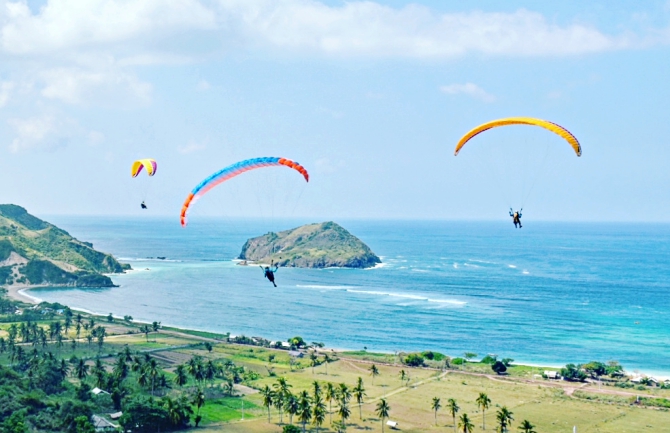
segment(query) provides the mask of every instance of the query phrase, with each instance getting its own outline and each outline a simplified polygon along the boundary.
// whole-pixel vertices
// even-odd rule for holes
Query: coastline
[[[35,305],[41,303],[42,299],[25,292],[34,289],[49,287],[53,287],[48,285],[15,285],[4,288],[7,290],[7,296],[14,300]],[[661,381],[670,380],[670,372],[642,371],[636,369],[632,371],[624,370],[624,374],[629,377],[652,377]],[[559,370],[564,367],[559,363],[545,364],[541,364],[520,361],[514,366],[541,368],[553,370]],[[192,332],[202,332],[213,333],[213,331],[202,329],[188,328],[163,322],[163,326],[181,331]],[[106,317],[106,314],[100,313],[77,307],[69,307],[73,310],[99,317]],[[339,347],[330,347],[326,346],[319,351],[328,350],[338,353],[356,351],[356,349],[350,349]],[[145,324],[150,322],[133,319],[133,322]],[[380,353],[386,353],[382,351],[370,351],[371,354]],[[124,319],[121,317],[113,316],[118,319]]]

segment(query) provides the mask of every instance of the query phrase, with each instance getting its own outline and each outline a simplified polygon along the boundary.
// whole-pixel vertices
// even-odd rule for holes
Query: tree
[[[313,388],[313,395],[315,400],[321,397],[321,393],[322,393],[320,384],[319,382],[315,380],[312,384]]]
[[[263,406],[267,407],[268,415],[268,423],[271,423],[271,417],[270,408],[274,405],[275,394],[273,390],[266,384],[265,387],[259,391],[263,398]]]
[[[460,417],[458,426],[462,433],[469,433],[473,432],[474,426],[474,425],[470,420],[467,414],[465,413]]]
[[[400,372],[400,376],[401,382],[409,381],[409,376],[405,371],[403,368]]]
[[[312,407],[312,422],[316,427],[318,432],[318,430],[323,423],[325,419],[325,413],[326,409],[325,404],[319,394],[314,400]]]
[[[173,399],[168,396],[163,398],[161,401],[162,405],[165,409],[171,422],[174,427],[182,428],[186,427],[193,411],[188,402],[185,395],[183,395],[179,398]]]
[[[199,423],[202,418],[199,413],[200,410],[203,405],[204,407],[205,401],[205,396],[202,390],[203,389],[198,388],[193,398],[192,404],[196,406],[197,409],[195,421],[196,427],[198,427]]]
[[[314,374],[314,367],[319,364],[318,361],[318,357],[315,351],[311,351],[310,354],[310,364],[312,368],[312,374]]]
[[[329,354],[325,353],[324,356],[323,363],[325,364],[326,374],[327,376],[328,374],[328,364],[333,361]]]
[[[76,433],[95,433],[96,431],[94,426],[89,420],[88,416],[80,416],[74,419],[74,428]]]
[[[346,431],[346,422],[350,416],[351,412],[346,401],[340,401],[340,404],[338,410],[338,414],[340,417],[340,421],[342,425],[342,429]]]
[[[330,422],[332,425],[332,404],[333,400],[335,400],[337,396],[337,391],[334,385],[330,382],[329,381],[326,385],[325,399],[329,404],[329,412]]]
[[[523,420],[518,428],[518,429],[523,431],[525,433],[537,433],[534,429],[535,426],[532,424],[527,420]]]
[[[74,371],[76,376],[79,380],[84,380],[88,374],[89,367],[85,362],[83,359],[79,359]]]
[[[110,323],[114,323],[112,322],[114,321],[112,313],[109,313],[107,317],[107,321]]]
[[[145,369],[146,367],[148,377],[151,379],[151,391],[152,397],[154,394],[155,380],[158,375],[160,371],[160,369],[155,359],[152,358],[148,363],[145,363]]]
[[[286,425],[285,425],[282,430],[282,433],[300,433],[300,429],[297,426],[290,424]]]
[[[382,397],[376,407],[376,414],[381,418],[382,426],[382,433],[384,432],[385,419],[389,416],[390,407],[387,402],[386,399],[383,398]]]
[[[497,412],[496,417],[498,424],[499,432],[504,433],[508,431],[508,427],[510,427],[513,420],[513,413],[508,410],[506,406],[504,406]]]
[[[340,400],[346,402],[347,404],[350,400],[352,395],[351,392],[345,383],[340,383],[338,392],[339,398]]]
[[[464,358],[469,361],[470,360],[477,357],[477,354],[472,352],[465,352],[464,354]]]
[[[209,342],[205,342],[204,345],[205,349],[209,352],[211,353],[213,349],[213,347],[211,343]]]
[[[289,414],[290,418],[289,425],[293,424],[292,423],[293,416],[297,414],[299,410],[299,402],[297,397],[290,392],[286,397],[284,405],[284,410]]]
[[[480,392],[478,397],[476,400],[476,402],[479,408],[481,408],[483,416],[483,430],[485,430],[485,411],[488,409],[491,402],[490,398],[484,393]]]
[[[563,368],[561,369],[560,373],[562,377],[566,380],[573,381],[583,381],[587,378],[587,374],[574,364],[568,364]]]
[[[440,398],[436,397],[433,397],[431,408],[434,410],[435,418],[435,424],[437,427],[437,413],[440,408],[441,408]]]
[[[504,373],[505,371],[506,373],[507,368],[503,362],[501,361],[494,361],[496,362],[491,365],[492,370],[497,374],[499,375]]]
[[[152,328],[153,332],[154,332],[158,333],[161,326],[161,322],[154,321],[152,324]]]
[[[448,398],[448,403],[447,408],[452,417],[454,431],[456,431],[456,416],[460,408],[459,407],[455,399],[451,398],[449,400]]]
[[[380,374],[378,369],[375,364],[372,364],[369,370],[372,377],[372,383],[374,386],[374,378]]]
[[[297,415],[303,426],[303,433],[305,432],[306,428],[306,423],[310,421],[311,417],[311,400],[309,395],[307,391],[303,390],[300,394],[299,398],[298,407],[298,411]]]
[[[188,380],[187,372],[186,371],[186,367],[182,364],[181,364],[176,367],[175,372],[174,383],[180,387],[182,387],[187,384]]]
[[[356,386],[353,390],[354,395],[359,406],[359,416],[362,421],[362,405],[364,401],[364,397],[366,396],[365,390],[362,378],[358,377],[357,385]]]

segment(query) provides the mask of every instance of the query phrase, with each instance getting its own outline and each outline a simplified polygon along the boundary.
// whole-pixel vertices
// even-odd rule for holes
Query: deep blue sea
[[[133,316],[136,320],[157,321],[174,326],[283,340],[298,334],[307,340],[323,342],[330,347],[384,351],[436,350],[456,357],[466,351],[514,358],[518,362],[547,365],[617,360],[627,368],[670,377],[670,225],[638,224],[524,222],[524,229],[515,229],[510,222],[339,221],[383,259],[383,266],[367,270],[333,269],[318,270],[282,268],[277,273],[278,288],[273,288],[257,266],[238,266],[233,261],[247,238],[313,221],[274,221],[271,227],[266,221],[201,219],[182,229],[175,219],[84,218],[59,216],[47,219],[74,235],[132,265],[135,271],[111,277],[120,287],[101,289],[40,289],[29,292],[40,299],[58,302],[97,313]],[[166,260],[146,259],[165,255]]]

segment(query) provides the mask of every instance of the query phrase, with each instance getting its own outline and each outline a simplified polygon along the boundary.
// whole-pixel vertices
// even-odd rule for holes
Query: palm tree
[[[528,420],[523,420],[518,428],[518,429],[523,431],[525,433],[537,433],[534,429],[535,426],[531,424]]]
[[[336,399],[337,395],[337,392],[335,386],[330,382],[329,381],[326,385],[325,399],[329,404],[329,410],[330,422],[332,425],[332,401]]]
[[[346,422],[350,416],[351,412],[349,408],[347,403],[344,401],[340,401],[340,405],[338,411],[338,415],[339,415],[341,419],[340,419],[343,429],[346,429]]]
[[[313,388],[313,393],[314,399],[321,397],[321,392],[322,394],[321,387],[318,381],[315,380],[312,384]]]
[[[405,382],[406,379],[407,381],[409,376],[408,376],[404,369],[403,368],[400,372],[400,376],[401,382]]]
[[[323,355],[325,356],[324,357],[323,362],[324,362],[326,371],[326,375],[328,375],[328,363],[329,363],[333,360],[327,353]]]
[[[290,390],[291,386],[284,377],[277,378],[277,383],[272,386],[275,388],[275,405],[280,413],[280,423],[283,423],[283,410],[287,396],[290,394]]]
[[[474,425],[470,420],[467,414],[465,413],[463,414],[462,414],[459,420],[458,426],[462,433],[472,433],[474,428]]]
[[[318,356],[315,351],[311,351],[310,356],[310,362],[312,369],[312,374],[314,374],[314,368],[317,364],[318,366]]]
[[[186,367],[182,364],[181,364],[176,367],[175,372],[175,376],[173,380],[175,384],[179,386],[180,388],[187,384],[188,380],[187,372],[186,371]]]
[[[292,420],[293,416],[297,414],[299,410],[299,402],[296,396],[289,392],[286,398],[284,406],[284,410],[289,414],[290,418],[290,424],[292,424]]]
[[[485,430],[485,410],[488,409],[491,402],[490,398],[484,393],[480,392],[478,397],[476,400],[477,405],[481,408],[483,415],[483,430]]]
[[[159,368],[155,359],[152,358],[149,362],[145,364],[145,366],[148,375],[151,380],[151,392],[152,396],[154,395],[154,391],[155,379],[158,375],[160,369]]]
[[[204,379],[208,381],[210,381],[210,387],[212,385],[218,370],[217,366],[216,365],[213,360],[208,360],[204,367],[203,374]]]
[[[366,395],[364,386],[363,381],[361,377],[358,377],[358,381],[356,386],[353,391],[358,405],[359,405],[359,416],[362,421],[362,404]]]
[[[378,369],[375,364],[372,364],[369,370],[370,370],[372,378],[372,383],[374,386],[374,378],[380,374]]]
[[[513,413],[508,410],[506,406],[504,406],[496,413],[496,418],[498,422],[500,432],[503,433],[507,432],[508,428],[513,420]]]
[[[59,374],[64,378],[69,374],[70,369],[65,360],[66,359],[61,359],[58,369]]]
[[[74,372],[76,376],[79,380],[84,380],[88,374],[89,367],[85,362],[83,359],[79,359],[74,371]]]
[[[340,383],[338,392],[340,400],[346,402],[344,403],[348,403],[351,399],[351,392],[345,383]]]
[[[270,408],[274,405],[275,394],[273,390],[267,385],[260,391],[260,392],[263,397],[263,406],[267,407],[268,415],[268,423],[272,422],[271,421],[271,417]]]
[[[456,431],[456,416],[460,408],[459,407],[455,399],[451,398],[448,401],[447,409],[452,416],[453,421],[454,431]]]
[[[320,395],[315,397],[312,408],[312,423],[317,427],[317,433],[319,428],[323,423],[325,419],[325,410],[326,412],[325,404],[322,399]]]
[[[298,405],[298,412],[297,414],[303,426],[303,433],[305,432],[306,427],[306,423],[310,421],[311,417],[311,400],[309,395],[307,391],[303,390],[300,394]]]
[[[376,414],[381,418],[382,426],[382,433],[384,432],[385,419],[389,416],[390,407],[384,398],[381,398],[379,402],[376,407]]]
[[[435,416],[435,424],[437,427],[437,413],[438,411],[441,407],[440,398],[436,397],[433,397],[431,408],[434,410]]]
[[[202,418],[199,414],[200,409],[205,403],[205,396],[201,388],[198,388],[196,393],[194,396],[193,401],[192,403],[197,407],[197,411],[195,420],[196,426],[197,427],[199,423]]]

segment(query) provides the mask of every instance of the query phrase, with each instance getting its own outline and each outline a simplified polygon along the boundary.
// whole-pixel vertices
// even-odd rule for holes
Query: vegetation
[[[80,241],[72,237],[65,231],[29,214],[24,208],[13,204],[0,205],[0,261],[10,261],[0,269],[0,283],[9,285],[19,283],[38,285],[43,284],[106,287],[112,286],[112,281],[101,273],[119,273],[128,268],[118,262],[111,255],[95,251],[90,243]],[[11,275],[16,273],[17,277]]]

